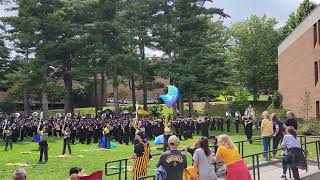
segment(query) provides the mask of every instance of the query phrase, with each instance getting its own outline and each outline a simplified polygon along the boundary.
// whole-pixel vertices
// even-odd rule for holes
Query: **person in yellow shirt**
[[[270,149],[270,141],[272,137],[274,132],[273,131],[273,125],[272,121],[269,117],[269,115],[268,111],[264,111],[262,115],[263,119],[261,125],[261,134],[263,141],[263,152],[264,150],[263,157],[265,161],[267,158],[267,153]]]
[[[223,134],[218,137],[218,147],[219,145],[216,155],[216,161],[223,161],[226,166],[226,174],[227,172],[226,180],[252,180],[251,176],[246,164],[245,163],[242,159],[239,153],[237,148],[228,135]]]

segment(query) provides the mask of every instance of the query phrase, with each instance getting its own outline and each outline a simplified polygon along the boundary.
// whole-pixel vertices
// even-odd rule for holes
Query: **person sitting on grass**
[[[13,174],[13,180],[26,180],[27,178],[26,171],[23,169],[17,169]]]

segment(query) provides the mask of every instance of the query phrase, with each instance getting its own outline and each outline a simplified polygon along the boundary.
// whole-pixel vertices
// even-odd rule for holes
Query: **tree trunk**
[[[193,111],[193,104],[191,96],[188,97],[189,113],[189,117],[192,117]]]
[[[130,89],[131,87],[132,101],[132,111],[135,111],[136,109],[136,89],[134,76],[131,76],[131,84]]]
[[[27,89],[25,87],[24,92],[24,96],[23,100],[24,108],[24,117],[26,117],[30,115],[30,110],[31,112],[29,101],[29,97]]]
[[[48,118],[48,103],[47,88],[47,83],[48,79],[47,75],[47,71],[45,71],[43,75],[43,79],[42,94],[42,106],[43,118],[46,119]]]
[[[181,115],[181,111],[180,104],[181,106],[180,101],[180,96],[176,103],[177,112],[177,116],[179,113],[179,117]]]
[[[95,116],[99,115],[98,114],[98,104],[97,95],[98,97],[97,92],[97,74],[94,74],[94,100],[95,112]]]
[[[144,110],[148,111],[148,105],[147,100],[148,96],[147,92],[146,81],[144,77],[143,79],[143,102]]]
[[[103,73],[105,72],[101,73],[101,95],[100,104],[101,110],[102,112],[105,105],[106,101],[105,90],[106,81],[105,83],[105,73]]]
[[[210,100],[209,97],[206,97],[205,108],[208,108],[210,104]]]
[[[28,88],[24,88],[24,97],[23,101],[24,105],[24,115],[25,117],[29,115],[31,110],[29,102],[29,93],[27,89]],[[28,64],[29,62],[29,51],[28,47],[25,51],[25,57]]]
[[[115,116],[119,116],[120,114],[119,110],[120,112],[118,97],[118,86],[117,71],[115,66],[113,73],[113,90],[114,100],[114,104]]]
[[[72,86],[72,78],[70,74],[66,73],[65,72],[63,80],[64,78],[65,94],[65,99],[64,97],[65,104],[64,106],[65,114],[70,113],[74,113],[73,99]]]
[[[183,98],[184,97],[180,96],[180,100],[181,106],[180,105],[181,111],[180,109],[181,115],[183,118],[184,116],[184,103]]]
[[[65,71],[63,79],[64,79],[65,91],[65,96],[64,100],[65,104],[64,106],[65,114],[70,113],[74,113],[73,97],[72,86],[72,77],[69,73],[70,70],[71,72],[71,54],[70,54],[68,59],[65,59],[64,64],[64,71]]]

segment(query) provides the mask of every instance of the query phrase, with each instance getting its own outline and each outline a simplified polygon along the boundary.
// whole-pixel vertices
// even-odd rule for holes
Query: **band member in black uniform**
[[[93,134],[94,143],[98,143],[99,135],[100,131],[101,131],[99,127],[99,125],[95,125],[94,127]]]
[[[220,125],[220,129],[218,130],[223,131],[224,131],[224,118],[220,117],[218,117],[218,120]]]
[[[37,163],[42,163],[43,156],[44,154],[45,162],[48,162],[48,144],[47,142],[48,138],[48,134],[46,128],[47,127],[43,127],[43,130],[39,132],[41,136],[39,144],[40,154],[39,162]]]
[[[125,125],[124,130],[124,134],[125,132],[124,137],[123,139],[125,143],[127,146],[129,143],[130,131],[130,127],[128,121]]]
[[[86,133],[84,125],[81,125],[79,131],[78,130],[79,136],[79,140],[83,145],[85,143],[86,135]]]
[[[71,135],[70,136],[72,145],[73,144],[75,144],[77,133],[77,129],[76,125],[73,125],[72,128]]]
[[[253,125],[253,121],[251,117],[250,116],[244,121],[245,127],[245,133],[247,137],[247,141],[248,140],[251,145],[252,143],[252,137],[253,133],[252,129]]]
[[[202,136],[209,137],[209,130],[208,123],[204,118],[201,122],[201,128]]]
[[[227,132],[230,132],[231,116],[231,114],[228,110],[226,113],[226,120]]]
[[[235,115],[235,125],[236,133],[239,133],[240,117],[240,113],[238,112],[236,112]]]
[[[64,135],[64,139],[63,150],[62,155],[63,155],[65,154],[66,146],[68,146],[69,155],[71,155],[71,147],[70,143],[71,139],[70,141],[71,132],[68,126],[66,126],[65,129],[62,130],[62,134]]]
[[[93,128],[91,124],[89,125],[88,125],[86,129],[87,129],[87,138],[86,136],[87,140],[87,144],[90,144],[91,142],[91,138],[93,134]]]
[[[9,124],[8,128],[7,126],[4,132],[4,133],[6,136],[5,140],[6,138],[6,142],[5,151],[9,150],[8,149],[8,145],[10,145],[10,149],[12,150],[12,128]]]

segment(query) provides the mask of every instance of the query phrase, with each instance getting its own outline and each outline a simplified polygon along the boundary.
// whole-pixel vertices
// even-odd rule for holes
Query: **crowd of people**
[[[281,122],[276,114],[270,114],[266,111],[262,113],[261,120],[255,117],[254,113],[249,109],[242,115],[237,111],[232,118],[230,111],[226,112],[226,117],[212,117],[206,116],[194,118],[177,118],[176,120],[161,118],[142,118],[139,120],[133,120],[129,117],[118,117],[118,118],[83,116],[78,115],[71,117],[54,117],[48,120],[42,120],[32,116],[24,118],[13,115],[5,121],[3,117],[0,126],[0,131],[4,134],[3,138],[6,139],[6,151],[9,145],[12,150],[12,141],[23,141],[25,137],[33,137],[40,133],[41,137],[39,143],[40,157],[39,162],[42,162],[43,154],[46,163],[48,160],[48,148],[47,137],[54,136],[64,139],[62,155],[64,154],[67,146],[71,156],[71,149],[70,145],[77,142],[83,144],[98,143],[100,138],[105,138],[106,148],[110,148],[110,143],[111,139],[127,144],[132,143],[134,146],[134,152],[129,158],[134,160],[133,171],[133,179],[135,180],[139,177],[147,175],[148,161],[152,158],[150,154],[151,149],[148,141],[158,136],[163,134],[164,138],[164,152],[160,157],[157,167],[157,179],[178,180],[185,178],[198,178],[201,180],[212,180],[217,179],[213,166],[214,163],[221,162],[225,163],[226,177],[227,180],[250,180],[251,176],[246,164],[242,159],[237,148],[234,144],[229,136],[224,134],[217,137],[209,136],[209,131],[230,131],[233,118],[234,128],[237,134],[242,124],[249,143],[253,143],[252,134],[254,127],[261,130],[261,134],[263,145],[263,160],[268,160],[267,157],[271,141],[272,139],[272,150],[275,158],[279,144],[285,149],[282,152],[283,173],[281,178],[286,179],[286,174],[289,165],[292,170],[294,179],[300,179],[298,169],[306,165],[305,159],[298,140],[296,132],[298,125],[296,120],[292,112],[287,112],[287,121]],[[195,134],[203,136],[195,142],[194,147],[184,146],[183,150],[192,154],[192,166],[188,166],[186,154],[179,150],[179,142],[183,139],[192,139]],[[210,143],[213,148],[210,148]]]

